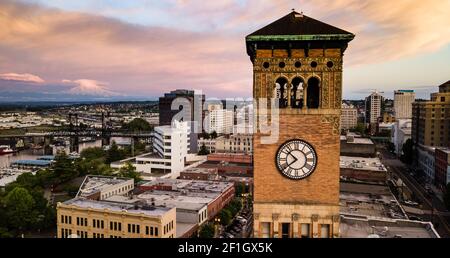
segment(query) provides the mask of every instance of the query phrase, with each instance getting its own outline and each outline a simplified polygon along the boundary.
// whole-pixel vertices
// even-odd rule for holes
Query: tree
[[[403,145],[402,149],[403,155],[402,153],[401,159],[404,163],[409,164],[411,164],[413,160],[413,143],[412,139],[408,139]]]
[[[59,153],[55,158],[55,161],[52,166],[53,177],[57,180],[56,181],[55,183],[59,184],[60,183],[66,182],[78,176],[78,172],[75,166],[75,162],[66,155],[65,152],[61,152],[63,153]]]
[[[122,126],[122,129],[129,131],[151,131],[153,128],[147,121],[141,118],[135,118],[130,122]]]
[[[142,180],[140,173],[136,171],[136,168],[129,162],[127,162],[124,166],[119,169],[119,176],[123,177],[132,178],[133,178],[135,183],[136,183]]]
[[[449,209],[450,211],[450,183],[448,183],[446,187],[446,189],[444,197],[444,203],[448,211]]]
[[[110,148],[107,152],[106,159],[105,163],[109,164],[113,162],[118,161],[124,158],[125,156],[122,151],[120,151],[116,143],[113,141]]]
[[[235,187],[235,194],[238,198],[239,197],[245,192],[245,187],[244,183],[238,183]]]
[[[233,217],[233,216],[230,210],[226,208],[223,208],[219,214],[220,218],[220,223],[225,226],[230,224]]]
[[[365,136],[366,131],[366,127],[364,123],[358,123],[356,127],[355,126],[354,131],[358,133],[363,136],[364,134]]]
[[[215,234],[215,228],[213,224],[211,223],[206,223],[200,228],[199,233],[199,237],[202,238],[213,238]]]
[[[198,155],[206,155],[210,154],[209,150],[206,148],[205,144],[202,144],[202,145],[198,153]]]
[[[100,147],[92,147],[90,148],[85,149],[80,153],[80,157],[83,159],[88,160],[100,159],[105,158],[106,154],[104,150]]]
[[[240,211],[242,207],[242,203],[240,198],[234,198],[227,206],[231,213],[233,218],[239,211]]]
[[[210,138],[212,139],[216,139],[218,136],[217,132],[215,131],[214,131],[210,133]]]
[[[6,195],[5,199],[6,211],[9,224],[13,227],[18,229],[20,232],[28,226],[32,220],[32,213],[35,202],[33,198],[28,191],[24,188],[20,187],[16,187],[10,192]]]
[[[206,133],[207,132],[202,132],[201,137],[199,138],[206,139],[210,139],[210,134]]]
[[[111,167],[109,165],[105,164],[103,160],[101,159],[95,159],[93,160],[79,160],[77,163],[77,167],[80,175],[85,175],[89,174],[94,175],[110,175],[112,171]]]

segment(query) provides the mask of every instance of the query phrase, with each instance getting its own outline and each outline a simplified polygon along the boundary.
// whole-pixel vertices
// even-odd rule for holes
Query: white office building
[[[216,133],[221,134],[227,134],[232,133],[233,129],[233,118],[234,118],[232,109],[230,110],[219,108],[214,108],[209,111],[207,116],[205,120],[205,131],[211,133],[215,131]]]
[[[412,118],[412,104],[415,100],[415,92],[412,90],[397,90],[399,91],[394,91],[394,106],[395,118],[398,119],[408,119]]]
[[[403,154],[402,149],[403,145],[407,140],[411,138],[411,129],[412,123],[411,119],[398,119],[394,124],[392,127],[391,136],[392,134],[392,143],[394,144],[395,148],[395,152],[398,157],[399,157]]]
[[[155,127],[155,131],[153,141],[153,152],[144,154],[133,158],[127,159],[110,164],[112,168],[119,168],[128,162],[129,162],[135,166],[137,171],[143,173],[143,176],[152,177],[164,177],[177,178],[182,170],[185,168],[186,158],[188,154],[190,142],[190,127],[188,122],[182,122],[174,121],[172,126],[163,126]]]

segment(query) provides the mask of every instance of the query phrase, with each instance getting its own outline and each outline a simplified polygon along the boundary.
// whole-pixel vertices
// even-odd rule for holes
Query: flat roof
[[[341,238],[392,238],[396,237],[407,238],[441,238],[430,222],[425,222],[397,219],[377,219],[361,216],[347,216],[341,216],[340,225],[340,234]]]
[[[189,193],[185,195],[177,192],[165,191],[148,191],[138,195],[136,198],[142,200],[149,202],[153,202],[157,205],[165,206],[170,207],[175,207],[179,209],[193,210],[198,211],[202,209],[215,199],[218,195],[217,194],[201,196],[196,196]]]
[[[372,140],[369,138],[363,138],[357,135],[354,135],[356,136],[351,135],[345,136],[346,135],[341,135],[340,138],[341,141],[345,141],[349,144],[374,144]],[[353,136],[352,138],[353,138],[352,141],[350,141],[348,136]]]
[[[126,178],[109,176],[95,176],[89,175],[85,177],[85,179],[80,187],[80,188],[79,192],[77,196],[82,197],[86,197],[93,194],[94,193],[100,192],[108,188],[128,181],[129,183],[134,184],[134,180],[130,178]]]
[[[340,168],[348,168],[361,170],[378,171],[387,171],[387,170],[379,158],[370,158],[356,157],[344,156],[340,156]]]
[[[168,212],[173,208],[157,206],[146,206],[133,204],[121,203],[106,201],[102,201],[92,200],[81,198],[75,198],[62,203],[65,205],[71,205],[82,208],[89,208],[94,209],[100,211],[107,209],[111,211],[122,212],[147,215],[147,216],[160,217]]]
[[[385,185],[374,185],[350,183],[340,183],[340,212],[344,215],[367,216],[373,218],[407,219],[405,214],[400,205],[390,191],[390,189]]]
[[[182,171],[181,172],[181,173],[185,172],[186,173],[195,173],[206,174],[217,173],[217,168],[213,168],[197,167],[192,167],[194,168],[189,168]]]
[[[179,238],[186,234],[188,232],[192,230],[198,226],[197,224],[191,223],[186,223],[177,221],[176,224],[176,238]]]
[[[231,182],[217,181],[208,181],[196,180],[178,179],[162,178],[158,178],[141,184],[141,186],[145,186],[162,185],[172,186],[172,189],[177,191],[186,190],[194,192],[204,193],[209,192],[222,192],[231,187],[235,185]]]
[[[21,165],[38,166],[49,166],[52,162],[53,161],[45,160],[18,160],[11,163],[14,165]]]

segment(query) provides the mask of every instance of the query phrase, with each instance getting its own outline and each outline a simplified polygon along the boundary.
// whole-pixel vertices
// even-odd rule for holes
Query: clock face
[[[290,140],[283,144],[279,149],[276,155],[276,161],[277,167],[282,174],[290,179],[294,179],[298,180],[303,179],[307,177],[313,173],[317,163],[317,156],[315,151],[311,145],[304,141],[300,140]]]

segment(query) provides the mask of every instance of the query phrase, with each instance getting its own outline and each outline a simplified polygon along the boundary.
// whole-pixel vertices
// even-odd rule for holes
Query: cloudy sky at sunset
[[[24,0],[20,1],[0,0],[0,101],[7,101],[13,98],[27,100],[54,100],[79,97],[88,95],[106,98],[131,97],[155,98],[170,90],[181,88],[201,89],[209,97],[251,97],[252,75],[251,64],[245,50],[245,36],[265,25],[287,14],[293,8],[307,15],[356,34],[345,55],[344,98],[360,98],[366,95],[373,89],[384,91],[386,96],[391,97],[393,89],[415,89],[420,97],[427,97],[430,92],[436,91],[436,86],[450,79],[450,0],[366,0],[300,0],[294,1],[272,0],[226,0],[202,1],[178,0],[156,1],[134,0]]]

